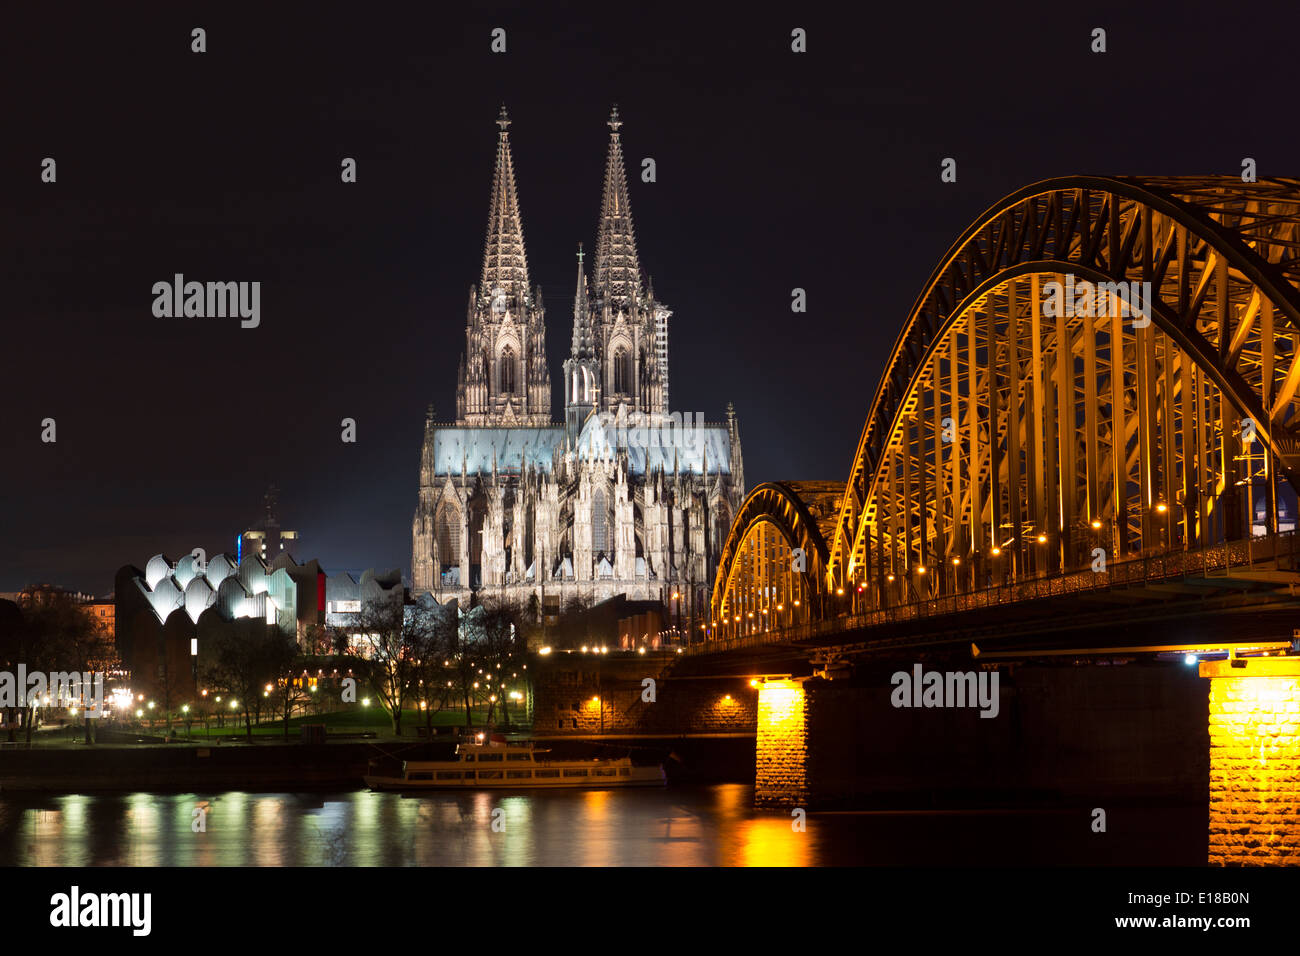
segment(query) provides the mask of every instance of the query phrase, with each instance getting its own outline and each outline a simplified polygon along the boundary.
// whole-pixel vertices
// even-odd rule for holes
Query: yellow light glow
[[[1036,539],[1039,544],[1045,544],[1048,539],[1046,533],[1040,533]]]
[[[1001,554],[1001,549],[995,545],[991,550],[991,554],[994,556],[997,556]]]
[[[1096,518],[1091,521],[1091,527],[1095,530],[1099,530],[1102,526],[1102,522]]]

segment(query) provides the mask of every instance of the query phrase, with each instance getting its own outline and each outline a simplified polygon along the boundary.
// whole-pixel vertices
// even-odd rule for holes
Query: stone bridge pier
[[[1300,658],[1253,658],[1201,664],[1199,669],[1172,662],[982,665],[988,688],[997,673],[996,706],[927,706],[924,699],[903,699],[899,674],[916,677],[913,660],[857,672],[849,679],[790,678],[764,681],[758,689],[755,802],[768,808],[894,807],[966,807],[1034,802],[1102,808],[1128,801],[1192,805],[1208,801],[1208,861],[1213,864],[1300,864]],[[950,672],[956,665],[930,661],[920,671]]]

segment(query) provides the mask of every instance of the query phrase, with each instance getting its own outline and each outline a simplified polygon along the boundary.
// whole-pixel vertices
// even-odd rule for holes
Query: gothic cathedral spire
[[[641,294],[641,278],[619,129],[622,124],[615,104],[607,122],[610,129],[602,202],[595,255],[594,288],[597,296],[609,302],[613,311],[626,310]]]
[[[667,336],[670,311],[643,290],[620,133],[623,124],[615,105],[606,124],[610,129],[590,302],[591,317],[597,349],[599,377],[598,405],[602,412],[614,413],[624,405],[628,411],[657,417],[667,412]]]
[[[497,122],[499,131],[480,289],[480,295],[503,295],[507,298],[528,295],[529,283],[527,263],[508,129],[511,122],[503,104]]]
[[[499,128],[483,266],[479,287],[471,291],[466,326],[466,347],[457,397],[457,425],[481,427],[550,425],[551,418],[550,380],[546,361],[544,316],[540,288],[530,292],[526,254],[508,130],[511,122],[503,104],[497,122]]]

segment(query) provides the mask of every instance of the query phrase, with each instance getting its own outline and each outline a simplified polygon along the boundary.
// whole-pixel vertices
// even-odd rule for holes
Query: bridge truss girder
[[[864,585],[874,605],[1011,578],[1088,566],[1099,547],[1109,560],[1162,548],[1197,548],[1242,534],[1241,481],[1250,495],[1260,477],[1271,531],[1276,518],[1276,481],[1297,475],[1297,387],[1300,383],[1300,297],[1296,285],[1300,243],[1300,183],[1287,179],[1247,185],[1231,179],[1154,180],[1076,178],[1037,183],[993,207],[965,233],[934,272],[896,344],[862,435],[828,554],[823,592]],[[1111,302],[1094,314],[1044,309],[1047,282],[1065,283],[1068,275],[1077,283],[1150,282],[1149,324],[1144,326]]]

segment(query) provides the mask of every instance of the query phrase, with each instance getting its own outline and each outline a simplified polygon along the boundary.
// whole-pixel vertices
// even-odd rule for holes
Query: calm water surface
[[[753,810],[751,786],[740,784],[646,790],[442,793],[407,796],[366,791],[324,794],[248,793],[62,795],[0,798],[0,864],[51,866],[456,866],[460,865],[635,866],[728,865],[966,865],[1066,863],[1199,864],[1205,862],[1205,810],[1193,808],[1112,810],[1108,834],[1092,834],[1087,810],[917,813],[816,813],[808,815],[806,832],[794,831],[789,813]],[[206,832],[192,832],[196,807],[206,809]],[[500,809],[504,830],[493,832],[494,811]]]

